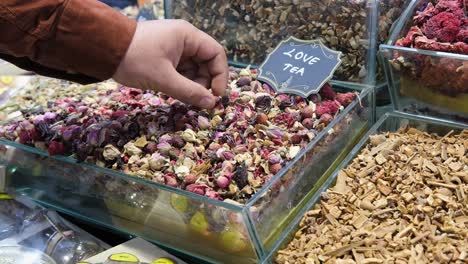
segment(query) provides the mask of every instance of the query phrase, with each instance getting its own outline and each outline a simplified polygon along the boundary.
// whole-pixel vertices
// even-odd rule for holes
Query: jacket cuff
[[[33,58],[38,62],[49,67],[62,69],[67,71],[80,73],[101,80],[105,80],[112,77],[124,56],[130,44],[136,29],[136,21],[130,19],[108,6],[95,0],[68,0],[57,26],[55,34],[49,39],[41,40],[36,47],[39,58]]]

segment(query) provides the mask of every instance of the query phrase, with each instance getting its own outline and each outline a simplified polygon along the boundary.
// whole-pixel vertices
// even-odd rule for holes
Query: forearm
[[[111,8],[95,0],[1,0],[0,5],[0,52],[20,59],[15,61],[22,62],[31,60],[30,66],[39,65],[57,72],[79,73],[99,80],[108,79],[113,75],[125,53],[132,39],[136,26],[136,22],[130,20]]]

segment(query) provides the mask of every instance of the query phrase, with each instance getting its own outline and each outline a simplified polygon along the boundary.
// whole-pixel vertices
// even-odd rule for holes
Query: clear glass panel
[[[93,166],[78,164],[57,158],[52,158],[34,149],[1,140],[0,145],[0,164],[8,164],[7,179],[10,187],[20,191],[44,203],[92,222],[136,235],[166,246],[208,261],[222,261],[226,263],[256,263],[257,257],[242,212],[233,208],[218,206],[201,196],[199,200],[193,195],[189,195],[152,184],[146,184],[128,177],[106,172]]]
[[[462,122],[468,122],[468,55],[461,55],[437,52],[417,50],[406,48],[402,48],[394,46],[382,45],[381,50],[387,73],[388,81],[390,85],[396,109],[427,115],[443,117]]]
[[[388,113],[381,118],[366,134],[354,148],[341,164],[337,166],[335,171],[324,181],[318,187],[316,191],[308,201],[307,205],[304,207],[303,214],[291,220],[291,224],[276,242],[272,249],[260,263],[273,263],[275,259],[277,251],[287,246],[294,237],[299,228],[299,223],[305,212],[314,208],[315,204],[319,202],[322,193],[334,185],[339,171],[344,168],[357,156],[361,149],[369,143],[369,136],[377,133],[388,132],[394,132],[403,127],[413,127],[418,129],[418,130],[430,133],[435,133],[441,136],[445,135],[452,130],[454,134],[459,133],[464,129],[468,129],[468,125],[462,125],[447,121],[442,121],[438,119],[434,119],[427,117],[419,117],[414,115],[399,113]]]
[[[302,153],[294,163],[284,169],[284,174],[271,181],[263,195],[258,197],[249,203],[249,209],[260,240],[264,247],[264,251],[268,252],[272,245],[283,231],[297,215],[322,183],[351,150],[360,138],[371,127],[372,113],[372,93],[366,90],[362,92],[360,102],[355,102],[342,114],[343,116],[331,124],[329,128],[317,137],[315,141],[306,149]]]
[[[425,0],[417,0],[412,2],[402,16],[391,35],[387,45],[380,45],[381,58],[384,65],[388,82],[396,109],[425,115],[436,116],[464,122],[468,122],[468,69],[468,55],[395,46],[396,42],[405,37],[414,25],[413,19],[418,12],[425,9],[429,1]],[[438,41],[426,46],[437,50]],[[436,5],[439,1],[433,1]]]

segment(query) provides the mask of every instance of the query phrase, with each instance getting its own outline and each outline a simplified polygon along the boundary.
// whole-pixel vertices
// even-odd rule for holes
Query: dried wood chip
[[[468,256],[468,195],[468,158],[464,157],[468,143],[468,131],[447,133],[443,138],[411,128],[405,128],[396,133],[384,133],[371,137],[369,145],[362,149],[361,153],[338,175],[336,185],[325,193],[321,202],[303,218],[301,231],[285,250],[278,252],[276,263],[307,263],[306,260],[312,259],[310,263],[449,263],[465,263]]]

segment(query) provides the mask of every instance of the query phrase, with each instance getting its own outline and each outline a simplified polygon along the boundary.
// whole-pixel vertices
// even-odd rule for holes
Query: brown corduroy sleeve
[[[88,81],[93,79],[104,80],[112,77],[131,42],[136,26],[136,22],[124,16],[117,11],[98,1],[92,0],[0,0],[0,53],[6,54],[5,59],[31,71],[36,69],[47,76],[48,68],[54,77],[60,77],[60,72],[64,72],[64,78],[71,73],[78,73],[86,76]]]

